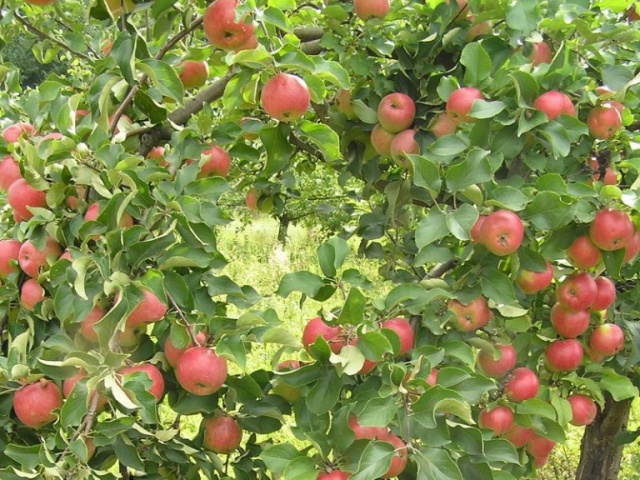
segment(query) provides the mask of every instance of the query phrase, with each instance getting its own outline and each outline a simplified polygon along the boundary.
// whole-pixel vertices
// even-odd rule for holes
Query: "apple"
[[[261,94],[261,105],[264,111],[270,116],[282,122],[289,122],[298,119],[304,115],[310,104],[310,93],[306,84],[303,79],[293,74],[279,73],[267,81],[264,85]]]
[[[534,457],[534,465],[538,468],[545,466],[548,461],[549,456],[542,456],[540,457]]]
[[[13,182],[23,177],[20,172],[19,165],[11,155],[5,155],[0,162],[0,190],[7,191]]]
[[[87,377],[87,373],[82,368],[79,372],[63,381],[62,390],[64,397],[67,398],[71,395],[71,393],[77,382]],[[96,411],[102,411],[108,402],[108,398],[104,395],[100,394],[95,390],[90,393],[90,398],[93,398],[94,395],[99,395],[96,407]]]
[[[483,35],[487,35],[492,33],[492,23],[486,20],[484,21],[478,21],[474,15],[469,14],[468,19],[471,23],[471,24],[467,33],[466,41],[469,42],[473,40],[477,37]]]
[[[24,122],[19,122],[5,128],[2,133],[3,139],[8,143],[17,143],[21,137],[27,137],[36,134],[36,130],[31,124]]]
[[[22,243],[15,240],[0,240],[0,275],[5,277],[18,270],[18,265],[19,253]]]
[[[359,423],[356,416],[351,415],[348,420],[349,427],[353,432],[356,440],[366,439],[369,440],[379,440],[386,439],[390,434],[388,427],[361,426]]]
[[[300,389],[287,383],[286,381],[279,376],[276,376],[273,382],[273,386],[271,392],[282,397],[290,404],[296,403],[300,396]],[[281,372],[297,370],[301,365],[298,360],[286,360],[277,364],[276,371]]]
[[[596,418],[598,411],[596,404],[590,397],[580,394],[573,394],[566,398],[571,405],[572,415],[571,424],[575,426],[585,426],[591,424]]]
[[[559,283],[556,292],[556,297],[558,302],[568,309],[575,310],[579,310],[588,309],[593,303],[597,294],[597,284],[591,275],[585,272],[581,272],[566,277],[563,281]]]
[[[622,126],[622,118],[620,112],[610,104],[604,104],[591,110],[587,118],[587,124],[591,135],[597,139],[607,139],[614,135]]]
[[[223,357],[217,356],[214,350],[204,346],[195,346],[186,350],[180,357],[175,368],[176,378],[183,389],[190,393],[197,395],[209,395],[214,393],[220,389],[226,380],[228,368],[226,360]]]
[[[602,261],[602,254],[600,249],[595,246],[588,235],[583,235],[576,238],[567,250],[567,256],[575,268],[582,269],[588,269],[596,266]]]
[[[548,43],[543,41],[534,43],[532,47],[532,51],[529,58],[533,66],[537,66],[541,64],[547,64],[551,63],[552,55],[551,48]]]
[[[413,123],[416,112],[416,107],[414,102],[407,94],[396,92],[387,95],[383,97],[378,106],[377,113],[379,122],[382,127],[389,132],[393,133],[397,133],[407,129]]]
[[[597,294],[593,303],[590,307],[591,310],[596,311],[605,310],[615,302],[616,296],[616,288],[614,283],[607,277],[600,276],[595,278],[595,280],[597,287]]]
[[[7,191],[7,201],[13,210],[16,221],[28,220],[33,217],[33,213],[29,209],[29,207],[42,208],[46,208],[46,191],[37,190],[30,186],[24,178],[19,178],[10,185]]]
[[[574,310],[568,309],[559,303],[555,303],[551,309],[550,318],[552,324],[556,332],[560,335],[566,338],[575,338],[585,332],[589,326],[590,320],[590,314],[589,310]]]
[[[218,454],[229,454],[236,450],[240,445],[242,438],[242,429],[234,418],[218,413],[202,419],[201,428],[203,431],[203,447]]]
[[[96,221],[100,214],[100,207],[99,203],[95,202],[88,207],[85,213],[84,218],[85,221]],[[130,214],[125,211],[121,217],[118,225],[121,229],[130,228],[134,223],[133,219]],[[99,239],[99,236],[94,237]]]
[[[146,324],[142,324],[134,327],[125,327],[125,330],[117,331],[114,340],[117,346],[128,349],[132,348],[137,347],[141,340],[147,329]]]
[[[414,340],[414,331],[409,321],[404,318],[392,318],[381,323],[381,328],[394,331],[398,336],[400,340],[400,349],[397,354],[397,356],[402,356],[407,354],[413,348]]]
[[[553,120],[560,115],[564,114],[566,115],[575,116],[576,112],[575,107],[569,97],[565,93],[553,90],[541,94],[534,102],[533,107],[542,112],[546,115],[549,121]]]
[[[319,473],[317,480],[346,480],[350,479],[351,474],[337,470],[334,470],[330,472]]]
[[[32,383],[25,385],[16,391],[13,398],[13,408],[16,415],[20,421],[28,427],[33,428],[39,428],[54,421],[57,418],[53,411],[62,407],[63,402],[62,393],[60,389],[53,381],[43,378]]]
[[[624,262],[631,262],[640,252],[640,232],[635,231],[631,239],[627,244],[625,248]]]
[[[314,344],[317,338],[321,336],[325,339],[334,353],[339,353],[345,344],[344,340],[341,337],[341,328],[338,326],[332,327],[325,323],[322,318],[318,316],[308,321],[303,331],[302,338],[302,342],[306,350],[309,351],[309,347]]]
[[[635,232],[635,228],[630,216],[625,211],[614,209],[604,209],[597,212],[589,228],[589,235],[593,243],[599,248],[606,251],[612,251],[624,248],[631,240]]]
[[[504,391],[507,397],[510,401],[518,403],[528,399],[533,398],[537,395],[540,385],[538,377],[535,372],[525,367],[520,367],[513,370],[505,386]]]
[[[79,185],[74,186],[69,188],[72,192],[66,199],[67,206],[73,210],[77,210],[79,205],[79,199],[85,199],[87,191],[85,186]]]
[[[517,448],[521,448],[527,445],[529,441],[533,439],[535,435],[533,429],[524,427],[514,423],[510,429],[503,434],[503,439],[504,438],[510,442]]]
[[[95,305],[87,315],[80,323],[80,332],[83,338],[88,341],[94,343],[98,343],[98,337],[96,331],[95,333],[94,324],[98,322],[105,316],[106,312],[99,306]]]
[[[408,129],[396,134],[392,140],[390,146],[390,154],[393,160],[400,166],[404,168],[408,168],[410,164],[406,155],[413,154],[420,154],[420,146],[414,138],[416,131],[412,129]]]
[[[517,284],[522,291],[527,294],[534,294],[548,287],[552,283],[553,277],[553,268],[550,262],[546,261],[546,270],[542,272],[525,270],[521,270],[516,280]]]
[[[250,50],[254,49],[258,46],[258,42],[257,37],[255,34],[251,34],[247,39],[245,42],[238,46],[235,50],[235,52],[239,52],[245,50]]]
[[[627,19],[631,22],[635,21],[640,20],[640,15],[637,10],[638,2],[636,1],[631,4],[626,11],[626,15]]]
[[[142,372],[146,373],[152,382],[151,388],[150,386],[148,390],[157,399],[157,403],[161,401],[164,394],[165,388],[164,379],[160,370],[153,364],[147,362],[136,365],[134,365],[120,369],[119,374],[124,375],[131,374],[137,372]]]
[[[517,250],[520,246],[524,237],[524,226],[522,221],[516,213],[508,210],[499,210],[492,213],[483,221],[480,234],[481,242],[488,250],[496,255],[501,256],[509,255]]]
[[[387,15],[390,9],[390,0],[353,0],[353,5],[354,13],[362,20],[367,20],[371,18],[377,18],[382,19]]]
[[[429,130],[438,138],[443,137],[441,136],[451,135],[455,133],[457,127],[457,123],[452,116],[447,113],[448,112],[443,112],[436,116],[429,126]]]
[[[202,178],[212,176],[226,177],[230,171],[231,165],[231,159],[229,153],[222,148],[212,143],[209,148],[202,153],[208,160],[203,164],[197,178]]]
[[[396,477],[402,473],[405,469],[408,461],[408,454],[405,442],[399,437],[391,433],[390,433],[384,438],[379,439],[389,443],[395,448],[395,453],[391,460],[391,464],[388,470],[381,478],[391,478]]]
[[[435,386],[437,383],[438,372],[439,372],[437,368],[432,368],[430,372],[425,381],[431,386]]]
[[[169,165],[165,158],[165,148],[161,146],[156,146],[151,149],[147,154],[147,158],[153,160],[161,166],[166,167]]]
[[[474,120],[469,114],[475,101],[484,99],[483,95],[478,89],[470,87],[462,87],[453,91],[447,100],[446,105],[446,113],[452,118],[454,122],[458,124],[462,122],[469,122]]]
[[[537,458],[546,458],[551,452],[555,446],[555,442],[546,438],[540,436],[534,433],[534,436],[528,443],[526,447],[526,451],[533,456]]]
[[[259,195],[258,190],[253,186],[247,193],[245,199],[245,204],[247,208],[254,211],[258,211],[258,205]]]
[[[494,431],[496,435],[501,435],[511,429],[514,423],[514,412],[507,406],[502,405],[490,410],[486,408],[482,409],[478,418],[478,424],[481,428],[485,428]]]
[[[483,296],[479,296],[467,304],[463,304],[456,299],[451,299],[448,304],[448,309],[454,313],[456,318],[452,324],[456,329],[465,332],[471,332],[483,327],[493,318],[493,313],[488,306],[487,299]]]
[[[355,112],[351,103],[351,90],[342,88],[340,88],[337,92],[335,96],[335,102],[338,110],[344,114],[345,114],[348,119],[352,119],[356,118]]]
[[[31,278],[24,282],[21,288],[20,300],[23,308],[29,311],[33,311],[36,305],[45,299],[45,291],[35,279]]]
[[[177,348],[171,341],[170,334],[166,338],[164,345],[164,353],[167,360],[170,365],[175,368],[177,365],[178,361],[184,352],[191,347],[195,346],[192,340],[190,340],[187,346],[183,348]],[[201,346],[205,344],[207,340],[207,336],[205,332],[201,331],[196,334],[196,339],[199,345]]]
[[[245,14],[240,19],[236,20],[236,9],[238,5],[238,0],[216,0],[210,4],[205,12],[203,19],[203,26],[204,32],[211,44],[215,47],[225,50],[236,51],[241,47],[246,45],[253,35],[254,31],[254,27],[249,16]]]
[[[370,138],[373,147],[380,156],[387,157],[391,157],[391,144],[396,135],[384,129],[381,124],[376,124],[372,130]]]
[[[147,289],[142,289],[143,298],[140,302],[131,312],[126,321],[126,327],[133,327],[144,324],[156,322],[162,319],[165,315],[167,311],[167,306],[151,291]]]
[[[492,351],[486,350],[480,350],[477,359],[477,361],[480,371],[484,374],[493,378],[501,378],[514,368],[517,362],[517,357],[515,349],[512,345],[496,344],[494,346],[499,352],[499,357],[495,359]]]
[[[589,341],[590,349],[596,353],[606,356],[613,355],[623,348],[624,344],[624,334],[621,328],[617,324],[606,323],[594,329],[591,334]]]
[[[106,57],[110,55],[113,47],[113,41],[111,38],[107,38],[100,44],[100,49],[104,57]]]
[[[178,67],[179,73],[179,77],[185,89],[193,89],[202,87],[206,83],[209,73],[209,68],[207,63],[203,61],[184,60]]]
[[[475,242],[482,243],[482,226],[488,215],[479,215],[479,216],[473,227],[472,227],[470,231],[470,235],[471,239]]]
[[[29,276],[34,278],[38,276],[41,269],[49,264],[55,262],[62,253],[61,246],[52,237],[47,237],[44,246],[42,250],[37,249],[35,245],[30,240],[26,240],[21,246],[18,255],[19,264],[22,270]]]
[[[548,368],[553,371],[568,372],[576,370],[582,361],[584,355],[584,351],[581,343],[575,339],[568,339],[564,340],[557,340],[548,345],[545,351],[545,357]]]
[[[612,108],[618,111],[618,113],[622,116],[625,107],[624,104],[618,101],[614,100],[608,100],[604,102],[601,105],[607,108]]]

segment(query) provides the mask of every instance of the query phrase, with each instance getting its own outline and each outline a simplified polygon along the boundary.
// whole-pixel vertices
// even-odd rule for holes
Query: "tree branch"
[[[170,302],[173,307],[177,312],[184,325],[187,330],[192,342],[193,342],[194,346],[201,346],[199,341],[198,341],[194,332],[193,327],[187,319],[180,308],[177,304],[174,299],[169,292],[165,292]]]

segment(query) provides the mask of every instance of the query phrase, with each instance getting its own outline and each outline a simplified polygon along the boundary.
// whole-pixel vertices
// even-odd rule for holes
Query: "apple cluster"
[[[414,101],[407,94],[397,92],[384,96],[377,107],[378,123],[371,132],[371,144],[378,154],[384,157],[391,157],[400,167],[409,168],[409,163],[407,155],[420,153],[420,147],[415,138],[416,130],[410,128],[415,119],[416,109]]]

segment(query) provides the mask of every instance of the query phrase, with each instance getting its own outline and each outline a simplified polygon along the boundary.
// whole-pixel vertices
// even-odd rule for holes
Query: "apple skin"
[[[209,74],[208,63],[201,61],[184,60],[179,66],[179,77],[185,89],[193,89],[202,87],[205,84]]]
[[[21,288],[20,300],[24,310],[33,311],[36,305],[45,299],[45,291],[35,279],[29,277],[23,284]]]
[[[548,368],[553,371],[564,372],[568,372],[575,371],[579,366],[582,361],[584,355],[584,351],[581,343],[575,339],[568,339],[564,340],[557,340],[548,345],[545,351],[545,357]]]
[[[317,480],[346,480],[350,479],[351,474],[350,473],[334,470],[330,472],[319,473]]]
[[[406,130],[413,123],[416,112],[415,102],[408,95],[398,92],[387,95],[383,97],[378,106],[377,113],[379,122],[386,131],[393,133],[397,133]]]
[[[177,365],[178,361],[184,352],[191,347],[195,346],[191,339],[186,347],[181,349],[174,346],[174,345],[171,341],[170,335],[168,335],[165,341],[164,346],[164,353],[167,360],[170,365],[175,368]],[[205,332],[201,331],[196,334],[196,339],[201,346],[205,344],[207,340],[207,336]]]
[[[543,272],[521,270],[516,280],[517,284],[522,291],[527,294],[534,294],[548,287],[553,282],[553,268],[550,262],[546,261],[547,269]]]
[[[593,303],[596,297],[598,288],[596,282],[589,273],[583,272],[568,276],[559,284],[556,290],[556,295],[557,301],[567,309],[576,310],[588,309]]]
[[[344,114],[349,119],[355,119],[356,115],[351,102],[351,90],[342,88],[340,88],[337,92],[335,96],[335,103],[338,110]]]
[[[208,149],[203,152],[203,156],[207,157],[207,161],[202,166],[197,178],[202,178],[214,176],[226,177],[229,173],[231,166],[231,159],[229,153],[222,148],[214,144],[212,144]]]
[[[615,284],[607,277],[600,276],[595,278],[595,280],[597,287],[597,294],[593,303],[590,307],[591,310],[596,311],[605,310],[614,303],[617,295]]]
[[[33,213],[28,210],[28,207],[35,207],[46,208],[46,192],[34,189],[28,183],[23,177],[14,181],[9,187],[7,191],[7,201],[13,210],[16,221],[28,220],[33,217]]]
[[[307,110],[310,104],[310,92],[304,80],[296,75],[284,73],[279,73],[267,81],[264,85],[261,94],[261,105],[264,111],[271,117],[283,122],[290,122],[303,116]]]
[[[13,405],[14,411],[19,420],[28,427],[33,428],[39,428],[54,421],[56,417],[52,410],[61,408],[63,403],[62,393],[59,387],[53,382],[47,379],[43,378],[35,382],[24,386],[15,392],[13,400]]]
[[[373,147],[380,156],[385,157],[391,157],[391,149],[390,151],[391,144],[396,135],[384,129],[381,124],[376,124],[372,130],[370,138]]]
[[[504,391],[507,397],[510,401],[518,403],[536,396],[539,390],[540,383],[538,377],[535,372],[525,367],[520,367],[513,370],[505,386]]]
[[[624,262],[628,263],[635,259],[635,258],[640,252],[640,232],[636,231],[629,242],[627,244],[625,248]]]
[[[99,203],[95,202],[88,207],[85,213],[84,220],[87,221],[96,221],[100,214],[100,207]],[[131,227],[134,224],[133,219],[129,213],[124,212],[120,219],[119,223],[119,227],[123,229]],[[100,236],[95,236],[96,240]]]
[[[390,146],[390,154],[393,160],[400,166],[404,168],[409,168],[410,163],[406,155],[411,154],[420,154],[420,147],[415,138],[414,139],[416,131],[412,129],[408,129],[396,134],[392,140]]]
[[[17,143],[21,137],[26,137],[37,134],[34,126],[28,123],[24,122],[19,122],[5,128],[2,133],[3,138],[8,144]]]
[[[448,135],[454,134],[457,128],[457,123],[448,113],[444,112],[436,117],[432,122],[429,129],[437,138]]]
[[[622,118],[620,112],[615,108],[610,105],[602,105],[593,109],[592,109],[587,118],[587,124],[591,135],[597,139],[607,139],[614,135],[622,126]]]
[[[477,362],[481,372],[490,377],[498,379],[504,377],[508,372],[514,368],[517,362],[517,355],[515,349],[512,345],[497,344],[493,346],[500,351],[500,356],[497,360],[493,358],[492,352],[484,350],[480,350],[477,357]]]
[[[349,429],[350,428],[354,434],[355,440],[367,439],[368,440],[379,440],[386,439],[390,434],[388,427],[361,426],[359,423],[355,415],[351,415],[348,420]]]
[[[510,442],[517,448],[521,448],[527,445],[529,441],[533,439],[535,435],[533,429],[524,427],[514,423],[510,429],[503,434],[503,439],[504,438]]]
[[[247,208],[254,211],[258,211],[258,201],[259,197],[258,190],[253,186],[247,193],[245,199],[245,204]]]
[[[622,349],[624,345],[624,334],[621,328],[615,324],[607,323],[595,328],[592,332],[589,341],[590,349],[597,354],[605,356],[613,355]]]
[[[431,369],[431,370],[425,381],[431,386],[435,386],[437,383],[437,379],[439,370],[435,367]]]
[[[566,338],[576,338],[588,329],[590,321],[590,313],[587,309],[581,310],[571,310],[566,308],[559,303],[555,303],[551,309],[550,318],[553,327],[558,334]]]
[[[98,337],[96,331],[95,333],[94,325],[104,317],[106,313],[100,306],[96,305],[92,309],[89,313],[80,323],[80,332],[83,338],[90,342],[94,343],[98,343]]]
[[[391,478],[396,477],[402,473],[405,469],[408,461],[408,454],[405,442],[399,437],[391,433],[389,433],[386,438],[382,438],[379,440],[389,442],[395,449],[395,454],[392,459],[389,469],[381,478]]]
[[[38,250],[34,244],[30,240],[26,240],[21,246],[18,255],[18,259],[20,267],[26,274],[33,278],[37,277],[41,269],[58,258],[62,253],[62,248],[53,238],[47,237],[43,250]]]
[[[471,240],[478,243],[482,243],[482,226],[488,215],[479,215],[479,216],[473,227],[471,228],[470,233]]]
[[[533,456],[537,458],[541,458],[546,459],[551,452],[555,446],[555,442],[546,438],[540,436],[534,433],[534,436],[528,443],[526,447],[526,451]]]
[[[390,9],[390,0],[354,0],[353,3],[354,13],[361,19],[366,21],[371,18],[375,18],[382,19],[387,15]]]
[[[478,89],[470,87],[461,87],[451,93],[446,103],[446,113],[452,118],[454,122],[458,124],[462,122],[470,122],[475,120],[468,115],[475,101],[484,99],[483,95]]]
[[[314,343],[319,336],[322,336],[327,342],[334,353],[338,354],[345,345],[344,341],[341,337],[341,328],[338,326],[332,327],[325,323],[322,318],[318,316],[308,321],[303,331],[302,338],[302,342],[306,350],[309,351],[309,347]]]
[[[456,299],[449,300],[448,309],[456,315],[457,320],[453,324],[455,329],[465,332],[471,332],[483,327],[493,318],[493,313],[488,306],[487,299],[481,295],[465,305]]]
[[[15,240],[0,240],[0,275],[5,277],[19,270],[17,263],[19,257],[19,253],[22,243]]]
[[[482,224],[480,236],[483,245],[492,253],[499,256],[506,256],[516,251],[520,246],[524,237],[524,226],[519,216],[514,212],[507,210],[499,210],[489,214]]]
[[[229,454],[236,450],[240,445],[242,438],[242,429],[234,418],[224,415],[217,414],[203,419],[201,427],[204,433],[203,442],[203,447],[218,454]]]
[[[5,155],[0,162],[0,190],[4,191],[6,192],[14,181],[18,180],[22,177],[19,166],[15,159],[10,155]]]
[[[599,248],[606,251],[612,251],[624,248],[631,240],[635,232],[635,227],[629,215],[625,211],[614,209],[605,209],[597,212],[589,228],[589,235],[593,243]]]
[[[87,373],[83,370],[80,370],[79,372],[63,381],[62,390],[64,397],[67,398],[70,396],[73,389],[76,383],[86,377],[87,377]],[[100,394],[95,390],[89,393],[92,399],[94,395],[99,395],[96,407],[96,411],[102,411],[108,402],[108,398],[104,395]]]
[[[597,415],[598,411],[597,405],[595,403],[590,397],[580,394],[573,394],[566,398],[571,405],[572,415],[571,424],[575,426],[585,426],[593,423]]]
[[[576,115],[575,107],[567,95],[558,91],[553,90],[541,94],[534,102],[533,107],[542,112],[546,115],[549,121],[553,120],[562,114],[573,116]]]
[[[236,22],[236,8],[238,5],[238,0],[216,0],[210,4],[205,12],[203,19],[203,27],[205,34],[212,45],[218,48],[229,51],[235,51],[247,43],[254,33],[254,26],[246,14]]]
[[[552,55],[551,48],[548,43],[542,41],[534,44],[529,58],[533,66],[537,66],[541,64],[547,64],[551,63]]]
[[[136,365],[134,365],[120,369],[119,374],[124,375],[131,374],[137,372],[145,372],[149,377],[152,382],[152,384],[148,391],[156,398],[157,402],[161,402],[165,389],[164,379],[160,370],[153,364],[146,362]]]
[[[382,322],[381,327],[383,329],[388,329],[394,331],[398,336],[400,340],[400,349],[397,356],[403,356],[410,352],[413,347],[415,338],[414,337],[414,331],[409,321],[404,318],[393,318]]]
[[[511,429],[514,423],[514,412],[507,406],[502,405],[490,410],[485,409],[481,410],[478,419],[478,424],[481,428],[485,428],[494,431],[496,435],[501,435]]]
[[[575,268],[580,269],[589,269],[598,265],[602,259],[602,254],[600,249],[595,246],[588,235],[583,235],[578,237],[577,237],[567,250],[567,255]]]
[[[135,327],[144,324],[156,322],[162,319],[165,315],[167,311],[167,306],[161,302],[159,298],[154,293],[146,289],[141,290],[143,297],[141,301],[131,312],[126,321],[126,327]]]
[[[167,167],[169,164],[165,158],[165,148],[161,146],[157,146],[152,148],[147,155],[147,159],[148,158],[155,161],[159,166],[163,167]]]
[[[228,368],[226,360],[222,357],[216,355],[215,351],[205,346],[195,346],[186,350],[178,360],[175,370],[177,380],[184,390],[195,395],[209,395],[214,393],[220,389],[226,380]]]

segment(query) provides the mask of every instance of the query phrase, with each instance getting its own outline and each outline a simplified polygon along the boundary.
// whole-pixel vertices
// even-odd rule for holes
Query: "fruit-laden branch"
[[[179,307],[170,293],[166,292],[167,297],[173,307],[177,312],[189,335],[194,346],[201,346],[200,342],[199,342],[191,324],[184,315],[182,311]]]

